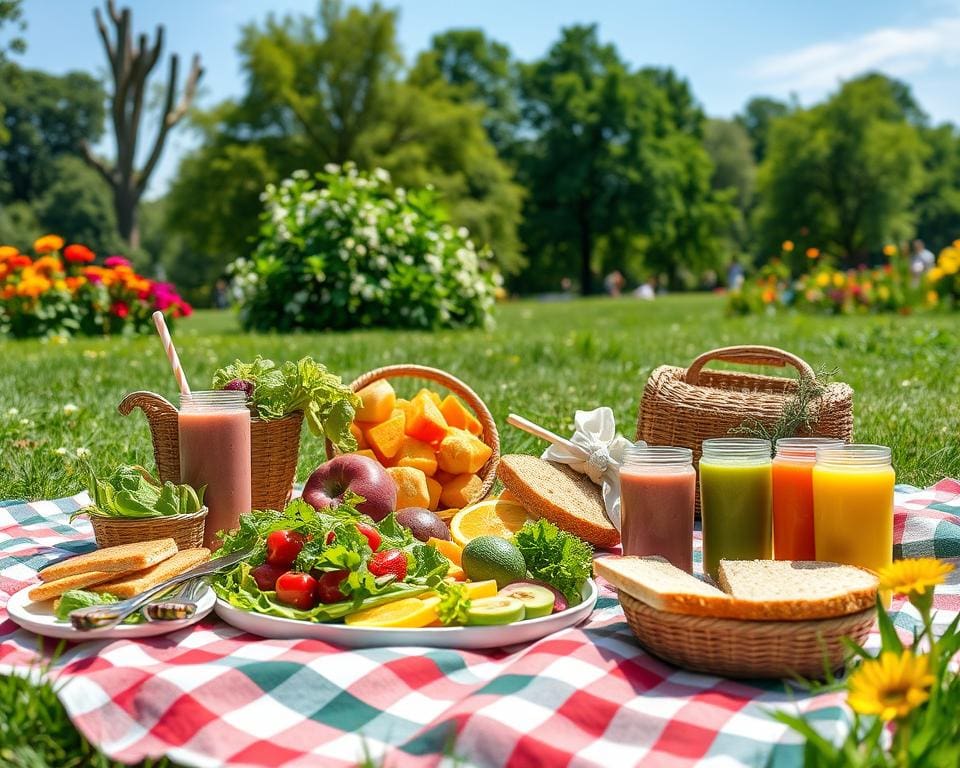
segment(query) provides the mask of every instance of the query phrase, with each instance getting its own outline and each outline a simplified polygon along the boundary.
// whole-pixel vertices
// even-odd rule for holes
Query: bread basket
[[[251,471],[252,505],[254,509],[282,509],[291,497],[297,467],[303,412],[297,411],[280,419],[267,421],[251,417]],[[162,396],[149,392],[139,391],[127,395],[118,406],[119,413],[126,416],[139,407],[147,418],[151,433],[157,473],[161,482],[169,481],[180,484],[178,410]]]
[[[180,550],[189,549],[203,546],[205,520],[209,509],[204,505],[196,513],[146,518],[124,518],[89,515],[98,547],[103,548],[124,544],[167,538],[173,538]]]
[[[876,618],[876,608],[836,618],[794,621],[758,621],[705,617],[665,612],[654,608],[620,590],[619,598],[629,625],[642,646],[651,653],[676,666],[693,671],[731,678],[790,678],[821,679],[844,666],[849,652],[843,640],[845,636],[860,644],[865,643]]]
[[[420,379],[438,384],[459,397],[474,413],[482,425],[483,430],[480,437],[492,450],[491,456],[478,473],[483,485],[473,502],[478,501],[488,496],[494,485],[500,457],[500,448],[499,435],[496,423],[489,409],[480,397],[466,384],[456,377],[440,369],[415,364],[398,364],[378,368],[365,373],[353,381],[349,386],[353,391],[357,392],[375,381],[394,378],[409,378]],[[327,439],[326,450],[329,459],[335,455],[334,445]]]

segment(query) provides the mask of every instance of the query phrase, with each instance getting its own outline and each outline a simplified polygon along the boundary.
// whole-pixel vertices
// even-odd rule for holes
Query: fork
[[[197,611],[197,600],[206,590],[208,586],[208,577],[200,577],[184,584],[163,598],[154,602],[150,602],[141,609],[143,616],[149,621],[175,621],[191,618]]]

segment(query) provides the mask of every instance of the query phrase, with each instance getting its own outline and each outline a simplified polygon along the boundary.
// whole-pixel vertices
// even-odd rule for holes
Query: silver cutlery
[[[191,581],[186,582],[170,593],[157,600],[153,601],[142,607],[141,612],[148,621],[176,621],[191,618],[197,611],[197,599],[204,594],[208,586],[208,579],[204,577],[199,577]]]

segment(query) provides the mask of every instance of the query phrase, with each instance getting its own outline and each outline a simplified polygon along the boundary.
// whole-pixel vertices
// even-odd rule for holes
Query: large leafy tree
[[[933,128],[921,128],[921,135],[929,150],[925,164],[926,170],[925,182],[914,203],[917,216],[916,228],[918,236],[924,239],[931,249],[938,250],[960,237],[960,129],[951,124],[944,124]]]
[[[738,209],[736,219],[730,231],[731,242],[739,251],[748,247],[749,233],[747,227],[754,200],[756,177],[756,168],[751,140],[745,128],[735,120],[709,119],[704,126],[704,146],[713,163],[713,171],[711,177],[711,187],[719,193],[727,192]]]
[[[223,104],[199,119],[205,138],[201,147],[185,159],[169,195],[169,225],[183,233],[190,249],[211,255],[210,272],[215,275],[231,258],[248,253],[258,227],[259,195],[266,182],[279,180],[299,168],[317,170],[329,163],[355,162],[362,168],[385,167],[399,185],[433,184],[441,191],[453,222],[468,226],[479,241],[491,245],[501,265],[511,270],[520,262],[516,231],[522,193],[485,133],[480,106],[451,98],[447,85],[439,80],[424,82],[404,77],[396,33],[396,13],[374,4],[365,10],[329,0],[321,4],[318,17],[270,17],[264,24],[245,27],[238,47],[247,82],[246,94],[236,102]]]
[[[757,163],[762,162],[766,155],[769,136],[773,124],[778,118],[783,117],[790,113],[791,106],[774,98],[762,96],[757,96],[748,101],[742,114],[738,115],[735,119],[746,131],[752,143],[754,157]]]
[[[757,222],[761,248],[776,249],[781,240],[807,238],[810,245],[828,249],[851,262],[863,261],[871,251],[879,251],[884,243],[904,239],[912,233],[916,217],[911,203],[924,181],[923,160],[927,151],[917,125],[918,112],[903,85],[880,75],[869,75],[847,82],[825,102],[777,119],[771,129],[767,154],[759,172]]]
[[[578,276],[582,293],[592,293],[596,271],[615,267],[663,271],[675,277],[677,263],[695,270],[719,258],[720,243],[716,235],[730,217],[730,205],[714,196],[710,188],[711,163],[699,140],[703,117],[684,82],[671,72],[653,69],[631,72],[612,45],[601,43],[595,26],[574,26],[562,30],[560,39],[543,59],[522,67],[523,133],[529,137],[519,153],[519,171],[529,193],[523,231],[531,265],[518,289],[555,288],[561,278]]]

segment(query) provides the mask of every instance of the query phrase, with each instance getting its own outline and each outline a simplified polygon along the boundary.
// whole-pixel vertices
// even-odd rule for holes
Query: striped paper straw
[[[164,317],[162,311],[156,311],[151,315],[163,345],[165,352],[178,384],[181,394],[187,395],[191,394],[191,392],[186,376],[183,370]]]

